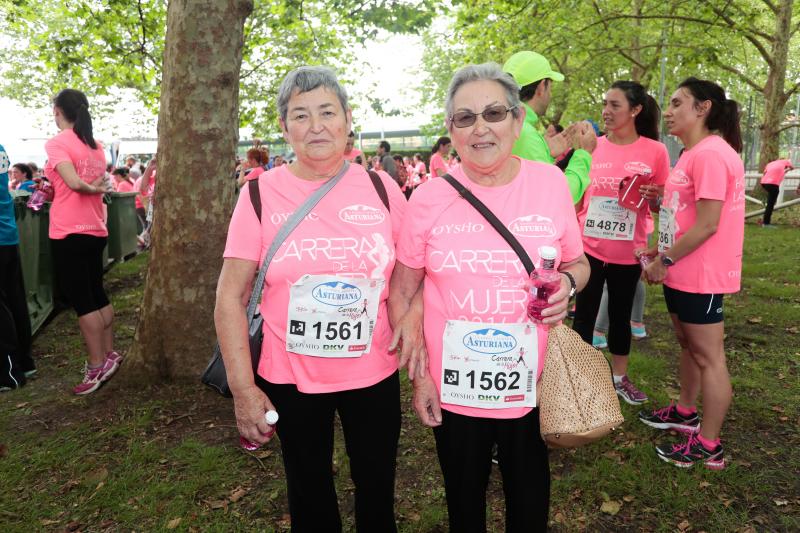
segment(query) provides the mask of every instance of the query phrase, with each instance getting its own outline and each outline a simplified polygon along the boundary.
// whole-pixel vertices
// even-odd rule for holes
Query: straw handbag
[[[548,445],[555,448],[576,447],[598,440],[623,423],[623,419],[608,363],[602,353],[585,342],[575,331],[563,325],[550,328],[545,364],[538,386],[540,390],[539,408],[541,435]]]

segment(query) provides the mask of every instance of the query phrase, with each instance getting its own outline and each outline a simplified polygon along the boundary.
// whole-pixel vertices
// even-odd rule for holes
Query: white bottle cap
[[[542,260],[555,260],[557,257],[557,252],[556,248],[549,246],[541,246],[539,249],[539,254]]]
[[[273,410],[270,410],[265,413],[265,419],[268,425],[275,425],[279,419],[279,416],[277,412]]]

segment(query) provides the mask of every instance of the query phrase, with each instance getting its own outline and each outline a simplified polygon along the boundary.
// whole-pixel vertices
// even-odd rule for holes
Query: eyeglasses
[[[453,114],[450,118],[451,123],[458,128],[462,128],[471,126],[475,124],[478,115],[481,115],[486,122],[495,123],[505,120],[507,113],[517,108],[516,106],[508,108],[501,105],[487,107],[482,113],[473,113],[469,111],[459,111]]]

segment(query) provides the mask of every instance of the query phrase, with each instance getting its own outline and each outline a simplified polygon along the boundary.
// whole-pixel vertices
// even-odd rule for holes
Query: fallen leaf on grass
[[[41,525],[46,526],[54,525],[60,523],[58,520],[44,519],[43,519],[40,521]]]
[[[90,472],[86,477],[86,481],[93,483],[98,483],[105,480],[109,474],[108,470],[104,467],[100,468]]]
[[[623,497],[623,501],[627,503],[629,503],[633,501],[635,499],[634,496],[630,495],[626,495],[624,496]]]
[[[166,526],[168,530],[176,529],[181,522],[183,518],[179,517],[168,522]]]
[[[69,531],[74,531],[78,530],[81,526],[81,524],[77,521],[71,521],[66,525],[66,529]]]
[[[217,510],[218,509],[227,508],[228,502],[227,500],[215,500],[209,502],[211,509]]]
[[[710,486],[712,484],[706,481],[703,481],[699,483],[699,487],[701,488],[705,488]]]
[[[610,501],[604,501],[600,509],[601,512],[611,515],[615,515],[619,512],[622,504],[618,501],[608,500]]]
[[[760,317],[751,317],[747,319],[748,322],[752,324],[758,324],[762,322],[762,318]]]
[[[233,491],[229,497],[230,502],[234,503],[238,501],[243,497],[248,494],[247,490],[241,487],[238,487]]]
[[[777,499],[773,499],[774,503],[778,506],[784,506],[788,505],[789,502],[787,500]]]
[[[785,416],[780,416],[779,419],[779,421],[783,422],[787,422],[789,419],[789,417]],[[0,457],[2,456],[0,453]]]
[[[688,520],[682,520],[677,526],[679,530],[679,531],[684,532],[690,529],[692,527],[691,526]]]
[[[565,520],[563,513],[559,512],[557,512],[554,517],[554,521],[557,523],[563,523]]]
[[[6,457],[8,453],[8,449],[7,445],[3,444],[0,444],[0,458],[2,458]]]
[[[15,408],[19,409],[24,407],[28,405],[28,402],[22,402],[15,405]]]
[[[797,326],[791,326],[793,327],[786,328],[786,330],[788,333],[795,334],[799,333],[800,331]]]

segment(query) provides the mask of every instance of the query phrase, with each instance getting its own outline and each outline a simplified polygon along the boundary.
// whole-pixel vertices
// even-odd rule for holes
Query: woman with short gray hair
[[[301,67],[287,74],[280,88],[277,101],[281,130],[297,156],[293,162],[262,173],[253,184],[242,188],[230,225],[217,292],[215,324],[231,390],[239,432],[249,447],[267,443],[276,431],[279,437],[286,475],[292,532],[340,531],[342,526],[333,477],[334,418],[339,413],[355,489],[355,523],[358,531],[396,532],[394,513],[394,484],[400,417],[398,360],[389,351],[393,326],[399,337],[407,338],[402,323],[390,323],[386,309],[387,283],[394,267],[395,245],[406,203],[396,183],[343,159],[352,117],[346,94],[332,70],[324,67]],[[260,309],[264,321],[262,351],[255,374],[251,366],[245,305],[254,276],[270,250],[274,254],[267,271]],[[270,426],[264,414],[277,410],[280,421]],[[298,225],[286,231],[285,222],[297,218]],[[326,191],[315,204],[308,203]]]
[[[398,258],[391,281],[390,312],[402,317],[422,284],[423,288],[425,355],[412,364],[423,369],[415,376],[413,405],[423,425],[432,426],[445,485],[450,532],[486,532],[486,490],[491,470],[492,447],[496,444],[505,497],[507,533],[547,530],[550,480],[547,451],[540,434],[535,385],[543,368],[549,326],[565,318],[570,296],[585,285],[589,272],[570,194],[563,174],[556,166],[520,159],[511,153],[524,121],[524,110],[519,107],[518,90],[512,79],[495,64],[465,66],[454,75],[447,94],[446,124],[453,146],[461,158],[462,166],[419,186],[411,197],[397,249]],[[465,199],[471,191],[516,238],[532,262],[540,266],[549,259],[560,272],[538,316],[528,318],[528,280],[525,263],[479,211]]]

